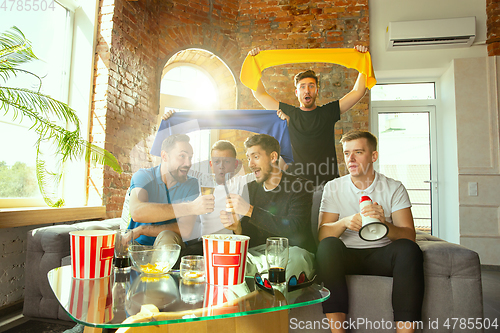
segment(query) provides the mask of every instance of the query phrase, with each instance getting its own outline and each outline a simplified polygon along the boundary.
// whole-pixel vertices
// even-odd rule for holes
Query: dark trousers
[[[393,277],[392,301],[394,313],[394,321],[416,321],[421,320],[421,311],[424,291],[423,258],[422,252],[417,244],[407,239],[399,239],[384,247],[365,249],[359,249],[347,248],[341,240],[335,237],[329,237],[321,240],[316,253],[318,280],[323,282],[325,287],[329,289],[331,293],[330,299],[322,303],[324,313],[348,313],[348,293],[346,279],[346,275],[372,275]]]
[[[188,255],[203,255],[203,243],[200,239],[200,241],[194,241],[188,244],[186,244],[186,247],[182,249],[181,250],[180,254],[176,263],[172,268],[173,269],[179,269],[180,267],[180,262],[182,257]]]

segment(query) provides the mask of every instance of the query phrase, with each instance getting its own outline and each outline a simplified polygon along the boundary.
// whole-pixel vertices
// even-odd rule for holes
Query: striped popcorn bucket
[[[97,279],[72,279],[71,290],[71,294],[69,307],[69,311],[72,316],[79,320],[97,323],[105,323],[109,321],[113,318],[112,305],[111,280],[109,276],[105,278]]]
[[[248,236],[221,234],[203,235],[203,248],[204,252],[206,280],[208,284],[228,286],[240,284],[244,282],[246,261],[249,240]]]
[[[74,231],[70,232],[71,253],[72,277],[79,279],[93,279],[107,277],[111,275],[112,271],[112,264],[114,253],[115,235],[115,231],[111,230],[83,230],[81,231]]]

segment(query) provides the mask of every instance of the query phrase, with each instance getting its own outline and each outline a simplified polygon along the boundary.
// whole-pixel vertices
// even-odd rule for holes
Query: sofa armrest
[[[480,262],[478,253],[463,246],[447,242],[434,236],[417,234],[417,243],[423,252],[424,264],[425,292],[423,308],[428,315],[433,318],[483,318],[483,306]]]
[[[100,221],[96,221],[82,222],[70,225],[57,225],[35,229],[28,232],[27,239],[27,247],[25,269],[25,290],[23,314],[28,317],[32,317],[71,320],[60,306],[51,289],[47,279],[47,273],[52,269],[61,266],[63,258],[70,255],[70,241],[69,232],[79,230],[102,229],[119,229],[121,219],[118,218]]]
[[[432,237],[436,239],[429,239],[421,240],[417,239],[417,243],[420,247],[424,256],[424,271],[428,275],[451,277],[476,278],[481,276],[479,257],[477,253],[463,246],[447,242],[438,238]]]

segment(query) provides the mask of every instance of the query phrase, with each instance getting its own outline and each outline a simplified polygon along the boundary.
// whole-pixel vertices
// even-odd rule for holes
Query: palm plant
[[[111,166],[116,172],[121,173],[121,168],[115,157],[106,150],[92,144],[82,138],[80,134],[80,122],[74,110],[64,103],[60,102],[41,92],[42,79],[35,74],[18,67],[37,59],[32,50],[31,43],[16,26],[0,34],[0,78],[4,84],[0,84],[0,111],[4,110],[4,115],[11,114],[13,120],[21,121],[26,116],[32,123],[30,130],[36,131],[38,138],[35,143],[36,151],[36,174],[40,191],[47,205],[58,207],[63,205],[63,199],[53,199],[54,194],[47,190],[48,186],[47,182],[49,178],[54,178],[57,185],[62,176],[62,167],[65,161],[80,159],[83,155],[88,162]],[[8,79],[21,73],[30,75],[38,79],[38,89],[34,90],[4,86]],[[55,158],[57,163],[56,172],[46,170],[46,163],[42,155],[41,144],[48,142],[55,147]],[[58,125],[62,121],[66,127]]]

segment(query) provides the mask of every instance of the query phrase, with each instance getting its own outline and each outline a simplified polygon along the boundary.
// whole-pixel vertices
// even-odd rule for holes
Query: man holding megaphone
[[[332,180],[325,185],[319,215],[319,244],[316,257],[318,264],[318,277],[331,292],[333,296],[323,303],[323,311],[331,323],[331,332],[343,332],[345,325],[332,323],[345,322],[348,309],[348,293],[345,275],[357,274],[387,276],[393,276],[392,299],[397,332],[414,332],[415,328],[414,322],[420,321],[424,289],[423,264],[423,255],[415,240],[416,236],[408,193],[402,183],[376,172],[372,165],[378,159],[377,138],[369,132],[354,130],[345,134],[341,140],[343,146],[344,158],[349,174],[343,177]]]

